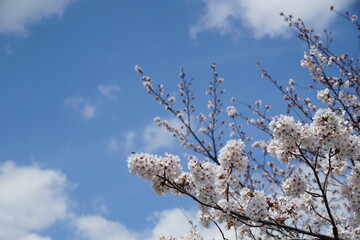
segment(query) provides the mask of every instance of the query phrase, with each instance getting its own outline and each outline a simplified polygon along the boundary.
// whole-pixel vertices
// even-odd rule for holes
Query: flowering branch
[[[155,121],[158,125],[164,127],[179,139],[186,151],[191,150],[196,156],[186,153],[188,160],[187,171],[184,171],[179,157],[169,154],[162,157],[146,153],[133,154],[127,159],[130,172],[150,181],[155,192],[160,195],[171,193],[176,196],[188,196],[198,204],[198,218],[205,227],[214,222],[223,239],[227,239],[222,228],[234,229],[242,239],[315,239],[327,240],[360,239],[360,231],[360,76],[357,56],[351,58],[349,54],[335,54],[329,49],[332,43],[331,32],[324,31],[326,43],[323,43],[323,38],[312,29],[308,29],[301,19],[294,20],[293,16],[282,14],[286,21],[299,32],[297,37],[306,43],[308,50],[301,61],[301,66],[308,69],[313,83],[307,88],[311,93],[303,100],[295,87],[295,81],[290,79],[289,86],[285,88],[277,81],[258,63],[258,66],[264,77],[274,84],[275,88],[283,95],[288,108],[287,114],[294,113],[295,117],[282,114],[269,119],[270,104],[262,107],[262,100],[255,101],[255,105],[246,104],[233,98],[230,102],[244,105],[256,116],[255,120],[242,112],[238,112],[235,106],[225,107],[229,120],[229,130],[224,129],[225,116],[221,115],[224,107],[220,96],[225,92],[220,87],[224,81],[217,72],[215,62],[211,65],[213,76],[206,94],[209,98],[207,106],[208,116],[200,112],[195,118],[196,111],[192,103],[195,98],[191,88],[192,79],[188,81],[182,68],[180,74],[179,93],[184,108],[178,110],[175,106],[175,97],[165,93],[163,86],[159,85],[155,88],[150,77],[145,76],[143,71],[139,66],[135,67],[148,93],[158,102],[179,119],[182,125],[180,129],[157,117]],[[242,121],[266,133],[269,139],[254,141],[243,129]],[[357,17],[346,13],[342,16],[359,28]],[[229,133],[230,139],[225,144],[221,143],[225,133]],[[194,239],[201,239],[193,228],[192,235]],[[324,106],[318,108],[313,102],[317,101]],[[315,89],[317,100],[311,100]]]

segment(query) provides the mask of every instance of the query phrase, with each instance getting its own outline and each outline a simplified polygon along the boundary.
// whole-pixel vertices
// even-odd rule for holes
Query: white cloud
[[[85,104],[82,109],[81,111],[81,115],[85,120],[89,120],[94,118],[96,115],[96,107],[94,105],[86,104]]]
[[[75,227],[78,234],[79,235],[89,240],[117,240],[121,239],[132,240],[138,240],[140,239],[138,234],[130,231],[123,225],[117,222],[110,221],[102,217],[98,216],[84,216],[79,218],[75,220]]]
[[[121,91],[120,87],[114,84],[112,85],[99,85],[98,88],[99,91],[102,95],[110,98],[114,98],[114,94]]]
[[[82,119],[88,120],[93,119],[96,115],[97,113],[96,106],[91,104],[87,103],[86,99],[77,96],[73,96],[68,98],[64,101],[64,105],[67,107],[71,108],[71,109],[79,111],[80,115],[84,118]]]
[[[163,127],[160,127],[153,122],[152,122],[147,125],[143,131],[142,138],[142,140],[145,146],[144,147],[144,151],[149,152],[153,152],[161,148],[168,148],[168,149],[173,147],[176,141],[176,138],[172,136],[172,135],[168,130]],[[171,118],[171,119],[167,121],[171,124],[170,125],[178,129],[181,125],[178,119],[176,118]]]
[[[323,27],[327,25],[336,14],[330,12],[329,6],[333,5],[340,11],[349,7],[356,0],[320,0],[316,1],[312,0],[251,0],[202,0],[205,4],[204,12],[197,23],[190,30],[190,35],[195,38],[198,33],[208,30],[213,30],[218,31],[223,34],[233,32],[240,27],[239,23],[249,29],[255,37],[285,35],[288,30],[287,25],[279,15],[280,12],[293,15],[296,17],[300,17],[309,25],[316,27]]]
[[[160,127],[152,121],[139,131],[129,131],[124,133],[121,139],[119,139],[112,137],[108,140],[107,145],[108,150],[112,152],[117,152],[122,151],[130,153],[130,152],[135,151],[148,152],[152,153],[160,149],[169,149],[173,148],[177,141],[177,140],[168,130],[163,127]],[[175,128],[180,129],[181,125],[180,121],[176,117],[168,119],[168,121],[171,126]]]
[[[0,163],[0,239],[15,240],[21,239],[24,240],[50,240],[50,237],[40,237],[35,233],[49,227],[59,220],[64,219],[67,213],[67,204],[66,189],[69,184],[63,174],[57,171],[51,170],[43,170],[36,166],[30,166],[24,167],[15,165],[12,161]]]
[[[30,234],[26,236],[21,238],[20,240],[51,240],[51,238],[49,237],[42,237],[36,234]]]
[[[190,219],[196,227],[196,228],[206,240],[221,239],[221,234],[215,225],[205,229],[196,218],[196,212],[192,211],[182,211],[178,208],[174,209],[164,210],[156,213],[150,218],[156,222],[154,227],[149,230],[144,230],[141,232],[135,232],[130,230],[125,226],[119,222],[111,221],[101,216],[92,215],[79,217],[74,221],[75,230],[78,236],[88,240],[96,240],[100,239],[105,240],[116,240],[120,239],[133,240],[156,240],[161,235],[166,236],[179,237],[188,233],[192,226],[189,222]],[[235,234],[233,230],[227,231],[223,226],[222,229],[227,239],[232,240],[236,239]]]
[[[81,107],[85,101],[85,99],[81,97],[75,96],[73,96],[68,98],[64,101],[64,105],[73,109],[77,109]]]
[[[166,210],[156,213],[155,216],[157,222],[156,226],[151,230],[151,237],[147,240],[155,240],[158,236],[162,235],[167,236],[179,237],[186,234],[191,228],[191,223],[190,225],[189,220],[193,222],[194,225],[196,225],[197,229],[200,233],[206,240],[215,239],[221,239],[221,235],[219,231],[216,226],[212,226],[209,228],[204,228],[196,218],[196,212],[192,211],[183,211],[178,208]],[[232,240],[236,239],[234,232],[233,230],[227,231],[223,226],[222,229],[227,239]]]
[[[136,137],[136,133],[133,131],[129,131],[124,134],[125,141],[124,146],[124,150],[127,151],[133,151],[132,148],[134,148],[134,141]]]
[[[114,137],[111,137],[108,142],[107,145],[108,150],[111,152],[118,152],[122,149],[122,145],[121,141]]]
[[[109,213],[109,211],[105,203],[105,199],[99,196],[100,197],[95,198],[92,202],[92,206],[95,211],[99,214],[101,215],[105,215]]]
[[[110,152],[119,152],[121,151],[128,152],[128,153],[135,150],[134,142],[136,138],[136,133],[133,131],[128,131],[123,134],[123,138],[122,139],[118,139],[115,137],[110,137],[110,138],[107,143],[107,147]]]
[[[52,240],[51,236],[40,236],[41,232],[46,230],[54,225],[61,220],[66,220],[70,222],[69,229],[74,234],[82,239],[91,240],[116,240],[120,239],[133,240],[155,240],[160,234],[176,236],[180,236],[185,234],[190,230],[191,226],[188,221],[187,217],[196,224],[204,239],[220,239],[220,234],[214,226],[208,230],[202,227],[196,219],[196,213],[193,211],[185,211],[186,216],[178,209],[171,209],[155,213],[152,217],[156,225],[152,228],[136,232],[129,229],[121,223],[109,220],[102,216],[92,215],[80,216],[68,210],[68,199],[67,190],[70,185],[64,174],[58,171],[46,169],[42,169],[35,165],[31,166],[18,166],[14,163],[9,161],[0,164],[0,239],[13,240]],[[100,214],[106,214],[107,210],[104,199],[99,197],[93,201],[93,205],[96,211]],[[233,240],[233,232],[224,231],[229,240]]]
[[[53,16],[61,16],[66,8],[72,0],[0,0],[0,32],[7,33],[17,33],[26,34],[26,29],[29,25],[37,23],[46,18]]]

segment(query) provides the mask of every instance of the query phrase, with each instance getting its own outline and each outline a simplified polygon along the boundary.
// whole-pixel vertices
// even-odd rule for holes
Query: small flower
[[[207,128],[202,127],[202,128],[199,129],[199,132],[203,134],[207,133],[208,132]]]
[[[208,103],[207,107],[209,108],[207,109],[215,108],[215,105],[213,101],[211,100],[209,100]]]
[[[179,75],[180,78],[185,78],[185,74],[182,70]]]
[[[135,71],[139,74],[143,74],[143,71],[139,65],[135,65]]]
[[[206,116],[202,113],[200,113],[197,117],[200,122],[202,122],[206,120]]]
[[[152,120],[157,123],[161,122],[161,118],[157,116],[158,117],[156,117]]]
[[[175,97],[172,96],[168,98],[168,102],[175,102],[176,98],[175,100]]]
[[[143,85],[143,86],[147,88],[150,87],[151,87],[151,83],[149,82],[145,82],[144,80]]]
[[[233,117],[237,116],[237,112],[235,107],[233,106],[228,106],[226,109],[227,112],[229,117],[231,118],[235,118]]]
[[[262,100],[256,100],[255,103],[258,107],[261,107],[262,105]]]
[[[176,117],[180,118],[181,117],[183,116],[183,113],[180,111],[176,111]]]
[[[355,23],[356,21],[357,23],[358,16],[356,15],[352,15],[351,17],[351,21]]]

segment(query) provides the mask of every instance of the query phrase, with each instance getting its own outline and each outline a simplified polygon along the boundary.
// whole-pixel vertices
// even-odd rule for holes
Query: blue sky
[[[160,106],[156,105],[146,93],[134,70],[134,65],[139,64],[150,75],[172,92],[176,90],[179,68],[184,67],[187,75],[195,78],[194,83],[195,92],[203,94],[211,75],[210,63],[216,62],[221,76],[225,78],[225,104],[232,95],[250,103],[260,98],[274,105],[273,115],[285,111],[280,97],[270,83],[261,78],[255,62],[260,61],[276,78],[285,83],[291,77],[301,83],[309,80],[307,70],[298,66],[305,47],[283,23],[278,13],[284,11],[303,18],[310,26],[334,28],[335,47],[355,46],[355,38],[343,33],[349,28],[346,22],[329,11],[329,5],[333,4],[337,9],[358,12],[360,4],[356,0],[306,1],[275,0],[271,1],[219,0],[148,1],[142,0],[105,1],[85,0],[2,0],[0,4],[0,117],[0,212],[6,213],[0,219],[0,239],[18,240],[101,239],[153,239],[159,232],[172,230],[180,234],[189,227],[178,207],[183,206],[192,218],[196,207],[190,200],[156,196],[146,182],[128,173],[126,158],[132,151],[148,151],[162,155],[166,152],[182,154],[178,144],[151,122],[154,117],[170,118]],[[199,97],[199,103],[206,107],[206,99]],[[356,52],[355,48],[349,47],[348,52]],[[214,234],[211,229],[207,236]]]

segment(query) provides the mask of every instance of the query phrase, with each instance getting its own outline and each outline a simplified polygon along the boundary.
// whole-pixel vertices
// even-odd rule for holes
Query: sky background
[[[260,76],[256,63],[260,61],[279,81],[285,83],[291,78],[304,85],[309,82],[307,70],[300,67],[299,62],[306,48],[287,27],[278,13],[282,11],[301,17],[311,26],[332,29],[335,40],[334,48],[354,53],[356,49],[356,38],[347,33],[351,26],[344,20],[329,11],[330,4],[340,11],[359,13],[360,5],[357,0],[252,0],[186,0],[180,1],[150,0],[0,0],[0,144],[0,240],[74,240],[154,239],[160,233],[182,234],[190,227],[179,207],[183,207],[188,217],[195,218],[196,205],[186,198],[161,197],[154,194],[147,182],[128,173],[126,158],[132,151],[156,153],[163,156],[165,152],[182,154],[179,144],[151,121],[156,116],[172,120],[168,114],[148,96],[134,70],[135,64],[139,64],[147,73],[172,93],[176,91],[179,69],[183,67],[187,75],[194,78],[194,90],[199,95],[197,103],[205,109],[207,101],[202,95],[212,75],[210,64],[216,62],[226,90],[223,102],[228,103],[231,96],[252,103],[259,98],[273,105],[273,116],[284,111],[285,107],[274,87]],[[214,228],[203,234],[220,239]]]

